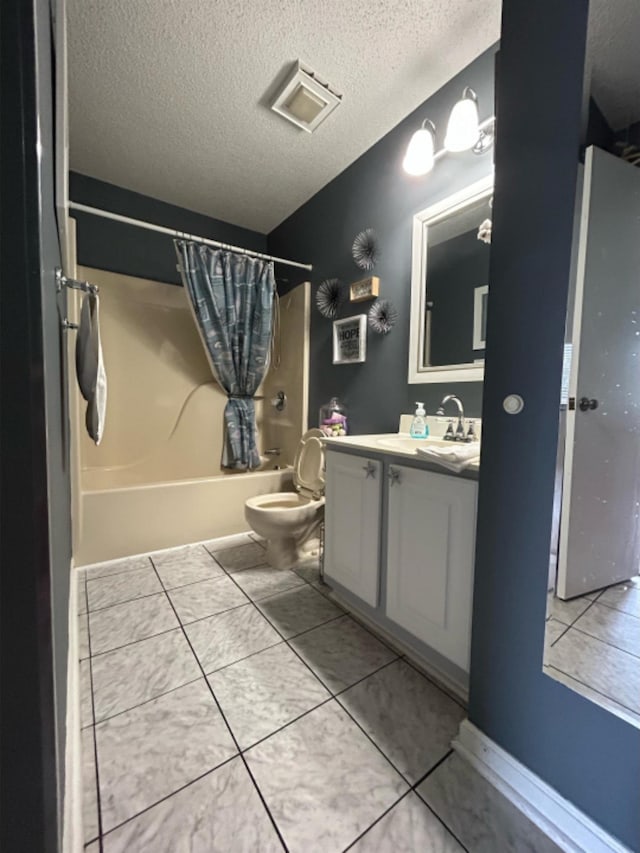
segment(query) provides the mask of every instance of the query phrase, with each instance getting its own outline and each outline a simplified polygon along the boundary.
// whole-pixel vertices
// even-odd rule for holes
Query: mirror
[[[608,15],[590,15],[587,66],[593,70],[584,87],[590,96],[586,151],[579,188],[573,249],[572,294],[568,316],[556,485],[555,530],[551,551],[543,666],[545,674],[640,728],[640,398],[637,369],[640,358],[640,297],[637,272],[640,264],[640,88],[631,34],[640,26],[640,10],[620,29],[614,5]]]
[[[481,180],[416,214],[413,223],[411,319],[408,383],[459,381],[481,381],[483,377],[486,321],[488,292],[493,174]]]

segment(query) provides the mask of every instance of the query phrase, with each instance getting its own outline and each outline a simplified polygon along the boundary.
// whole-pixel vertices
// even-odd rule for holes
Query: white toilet
[[[306,556],[304,546],[317,535],[324,516],[324,454],[323,433],[318,429],[312,429],[304,434],[299,444],[294,463],[293,480],[296,491],[262,495],[247,499],[245,506],[245,518],[253,530],[267,541],[266,559],[273,568],[292,568]]]

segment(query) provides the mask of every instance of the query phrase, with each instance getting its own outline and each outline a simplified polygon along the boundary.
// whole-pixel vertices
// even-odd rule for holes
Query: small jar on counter
[[[348,434],[348,429],[347,425],[348,421],[346,408],[340,402],[337,397],[332,397],[330,402],[320,407],[319,414],[319,429],[328,437],[334,437],[343,436]]]

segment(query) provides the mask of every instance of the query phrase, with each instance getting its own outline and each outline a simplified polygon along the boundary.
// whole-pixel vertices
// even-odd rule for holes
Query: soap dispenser
[[[426,420],[426,414],[423,402],[416,402],[416,410],[410,428],[410,437],[418,439],[422,439],[427,437],[429,433],[429,429]]]

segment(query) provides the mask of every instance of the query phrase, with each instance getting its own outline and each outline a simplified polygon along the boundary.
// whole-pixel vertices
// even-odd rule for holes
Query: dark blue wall
[[[633,850],[640,850],[640,731],[542,673],[546,591],[552,526],[552,511],[559,418],[560,385],[578,162],[580,152],[582,87],[587,0],[539,0],[504,0],[501,46],[497,85],[498,131],[483,418],[482,475],[480,479],[471,664],[470,719],[480,729]],[[508,416],[501,407],[505,395],[515,392],[524,396],[525,408],[519,416]]]
[[[592,96],[589,101],[588,119],[586,133],[585,148],[591,145],[594,145],[605,150],[613,152],[614,148],[615,136],[604,115],[598,106]]]
[[[367,276],[353,264],[350,247],[356,234],[364,228],[373,227],[380,238],[382,256],[373,273],[381,278],[381,296],[392,300],[400,314],[397,325],[387,337],[368,332],[366,364],[332,366],[332,324],[313,308],[311,326],[310,425],[314,425],[319,405],[338,395],[349,407],[351,430],[356,433],[396,431],[400,414],[414,411],[414,400],[425,400],[429,412],[434,413],[444,393],[459,392],[469,414],[480,416],[482,383],[411,385],[407,384],[411,270],[412,217],[415,213],[488,174],[492,166],[491,154],[480,157],[468,153],[443,157],[430,175],[417,179],[407,176],[400,166],[410,137],[426,116],[436,122],[438,143],[441,148],[448,113],[467,84],[478,93],[481,119],[493,114],[494,64],[495,50],[486,52],[351,165],[269,235],[269,251],[275,255],[312,263],[313,294],[323,279],[336,276],[347,284]],[[340,316],[367,312],[371,303],[348,304]],[[282,267],[279,271],[288,278],[291,286],[305,278],[296,270]]]
[[[72,210],[71,214],[77,221],[77,246],[78,262],[82,265],[173,284],[180,284],[180,277],[176,269],[176,258],[172,240],[169,236]],[[190,211],[72,171],[69,176],[70,200],[140,220],[262,252],[266,251],[267,239],[265,235]]]
[[[0,613],[0,685],[2,729],[0,764],[3,774],[0,796],[0,850],[50,853],[62,850],[62,830],[66,720],[68,638],[68,605],[71,552],[67,414],[64,393],[64,337],[60,326],[64,297],[56,297],[54,267],[60,263],[54,201],[54,158],[51,6],[48,0],[4,0],[2,5],[0,98],[2,155],[0,159],[2,247],[0,254],[0,357],[2,400],[1,508]]]
[[[473,350],[473,331],[475,288],[489,284],[489,270],[490,246],[477,239],[477,227],[429,248],[429,298],[432,303],[430,345],[431,365],[442,365],[469,362],[484,356],[484,349]]]

